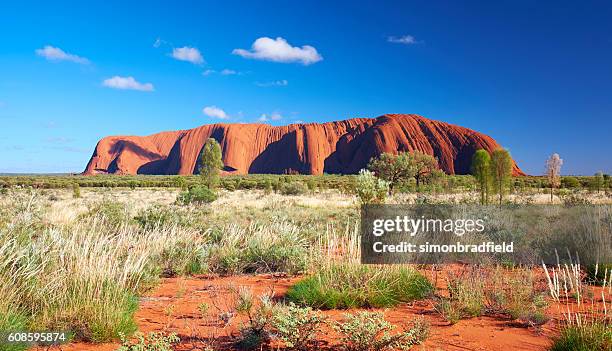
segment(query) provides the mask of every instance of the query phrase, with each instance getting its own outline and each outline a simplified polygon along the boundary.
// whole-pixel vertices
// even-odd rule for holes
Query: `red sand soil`
[[[227,323],[220,320],[219,315],[230,310],[235,295],[231,290],[243,286],[250,288],[256,296],[274,291],[274,297],[281,298],[291,284],[300,278],[288,278],[269,275],[252,276],[168,278],[162,280],[161,284],[144,296],[135,317],[140,331],[147,333],[151,331],[177,332],[182,341],[175,350],[205,350],[207,345],[215,350],[231,348],[235,340],[240,326],[244,319],[239,316],[232,316]],[[411,350],[483,350],[546,350],[551,342],[549,338],[557,333],[558,320],[562,318],[561,313],[561,306],[553,304],[547,312],[554,318],[541,327],[527,327],[502,317],[481,317],[462,320],[451,326],[434,310],[432,301],[425,300],[409,304],[404,304],[392,309],[384,310],[385,318],[396,326],[408,325],[416,315],[423,315],[431,324],[430,335],[423,345],[415,346]],[[62,346],[62,350],[112,351],[118,348],[118,344],[107,344],[95,345],[83,343],[75,343]],[[328,326],[321,337],[325,348],[332,349],[339,344],[337,336]],[[341,320],[344,311],[325,311],[324,313],[330,320]],[[202,317],[197,306],[205,302],[209,307],[207,314]],[[602,293],[595,290],[595,300],[597,304],[597,294]],[[281,345],[272,344],[272,349]],[[443,285],[439,280],[437,285]]]
[[[449,174],[467,174],[470,170],[471,157],[476,150],[484,149],[490,152],[501,146],[489,136],[466,128],[410,114],[389,114],[374,118],[358,118],[326,123],[293,124],[285,126],[272,126],[265,124],[219,124],[205,125],[188,130],[164,132],[148,136],[110,136],[100,140],[83,174],[113,173],[118,174],[193,174],[199,154],[206,140],[212,136],[221,144],[225,174],[267,173],[283,174],[288,173],[315,174],[332,173],[353,174],[365,167],[369,159],[384,152],[412,151],[417,150],[437,157],[441,169]],[[524,174],[515,163],[512,170],[515,176]]]

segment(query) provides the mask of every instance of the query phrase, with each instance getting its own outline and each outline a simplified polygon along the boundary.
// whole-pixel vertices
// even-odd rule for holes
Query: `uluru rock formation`
[[[194,174],[199,154],[206,140],[212,136],[221,145],[225,172],[234,174],[263,173],[279,174],[288,173],[314,174],[333,173],[349,174],[356,173],[367,165],[370,158],[385,152],[420,151],[437,157],[441,169],[449,174],[469,174],[472,154],[481,148],[491,152],[500,146],[495,140],[488,136],[466,128],[409,114],[389,114],[374,118],[359,118],[323,123],[292,124],[285,126],[272,126],[265,124],[220,124],[204,125],[193,129],[160,133],[147,136],[110,136],[100,140],[83,174],[113,173],[118,174]],[[512,174],[519,175],[524,174],[515,163]]]

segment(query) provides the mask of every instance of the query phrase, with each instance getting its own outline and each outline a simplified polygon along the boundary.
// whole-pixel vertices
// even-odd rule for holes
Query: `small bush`
[[[336,264],[325,267],[312,276],[306,278],[298,282],[289,289],[287,296],[290,301],[315,308],[332,309],[346,309],[364,307],[389,307],[394,306],[401,302],[408,302],[426,297],[433,291],[432,285],[425,277],[415,270],[405,267],[374,267],[356,264]]]
[[[88,211],[80,215],[80,218],[101,218],[104,223],[107,224],[117,226],[130,221],[130,216],[129,211],[125,204],[119,202],[115,202],[106,200],[94,204],[89,207]]]
[[[301,308],[290,302],[290,305],[280,310],[276,314],[273,322],[273,326],[278,337],[285,342],[286,346],[299,350],[307,350],[312,347],[316,348],[315,342],[315,338],[319,330],[321,325],[324,321],[324,317],[319,313],[313,312],[311,308]]]
[[[304,194],[308,192],[308,188],[304,183],[300,182],[292,182],[288,183],[283,183],[283,184],[280,188],[279,192],[283,195],[300,195]]]
[[[334,329],[341,334],[342,344],[347,351],[374,351],[400,349],[407,349],[412,346],[418,344],[425,340],[429,333],[429,324],[421,317],[414,320],[413,327],[403,332],[392,334],[394,328],[392,324],[384,320],[384,315],[380,312],[360,312],[356,314],[345,314],[345,321],[334,326]]]
[[[81,196],[79,183],[74,182],[72,187],[73,191],[73,198],[80,198]]]
[[[606,323],[599,321],[589,321],[579,325],[573,325],[565,326],[561,331],[559,336],[554,338],[550,351],[608,351],[612,349],[612,326]]]
[[[234,225],[230,225],[223,228],[223,234],[217,242],[213,242],[206,248],[209,268],[213,272],[226,275],[260,273],[284,272],[290,274],[295,274],[304,271],[308,265],[309,259],[308,243],[299,228],[289,222],[274,222],[268,225],[252,224],[245,228]]]
[[[612,262],[607,264],[589,265],[586,266],[586,279],[588,283],[598,285],[603,285],[605,280],[610,278],[612,275]]]
[[[173,351],[172,345],[176,344],[181,341],[175,332],[166,336],[161,332],[151,332],[146,337],[141,333],[135,333],[136,342],[131,342],[124,336],[121,337],[122,341],[122,345],[116,351]]]
[[[364,169],[363,168],[360,172],[355,185],[355,192],[362,204],[384,203],[389,190],[389,182],[377,178],[374,173]]]
[[[194,203],[199,204],[211,203],[217,199],[216,193],[207,187],[203,186],[197,186],[191,188],[188,190],[179,194],[177,198],[177,203],[185,205]]]
[[[240,337],[237,346],[242,349],[252,350],[261,349],[262,345],[267,344],[270,340],[270,331],[276,311],[276,307],[272,300],[272,295],[266,294],[259,297],[259,304],[255,304],[252,292],[248,289],[243,287],[237,291],[236,311],[241,314],[247,316],[247,322],[239,327]]]

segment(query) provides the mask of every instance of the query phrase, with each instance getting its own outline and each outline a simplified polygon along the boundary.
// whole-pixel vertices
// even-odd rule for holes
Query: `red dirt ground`
[[[272,291],[276,297],[282,297],[290,285],[300,278],[287,278],[270,275],[222,277],[211,278],[207,277],[171,278],[163,279],[160,285],[143,297],[136,318],[139,330],[146,333],[154,331],[177,332],[182,341],[176,350],[205,350],[207,346],[215,350],[230,348],[242,321],[240,317],[234,316],[226,323],[222,322],[218,316],[222,313],[230,310],[233,293],[232,288],[243,286],[251,288],[255,296]],[[385,310],[385,319],[397,326],[408,324],[416,315],[423,315],[431,324],[430,335],[424,344],[412,348],[412,350],[448,350],[452,351],[479,350],[546,350],[550,343],[550,339],[557,331],[557,321],[561,318],[559,306],[551,306],[548,311],[554,318],[541,327],[525,327],[502,317],[498,318],[484,317],[462,320],[451,326],[434,310],[432,301],[425,300],[391,309]],[[61,350],[110,351],[115,350],[119,345],[115,343],[95,345],[80,342],[62,346]],[[321,337],[327,349],[338,345],[337,337],[330,328],[326,329]],[[344,311],[325,311],[330,320],[340,320]],[[197,307],[202,303],[207,303],[209,307],[206,316],[202,317]]]

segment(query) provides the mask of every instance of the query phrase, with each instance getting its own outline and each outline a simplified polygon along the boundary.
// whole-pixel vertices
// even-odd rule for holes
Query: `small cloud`
[[[306,66],[324,60],[314,47],[307,45],[300,47],[291,46],[284,38],[280,37],[274,39],[267,37],[260,37],[252,45],[250,50],[240,49],[234,49],[231,53],[245,58],[256,59],[269,61],[286,63],[299,62]]]
[[[199,50],[196,48],[186,46],[179,48],[174,48],[171,56],[178,60],[190,62],[194,64],[201,64],[205,62]]]
[[[54,121],[50,121],[43,123],[43,127],[47,129],[54,129],[58,127],[58,124]]]
[[[407,45],[411,45],[420,43],[415,39],[415,37],[411,35],[404,35],[399,37],[393,36],[389,36],[387,39],[388,42],[393,43],[397,43]]]
[[[46,137],[46,142],[53,144],[65,144],[74,141],[74,139],[65,137],[48,137],[47,139]]]
[[[258,121],[264,122],[269,121],[277,121],[283,119],[283,116],[278,112],[273,112],[273,113],[269,115],[267,114],[262,114],[258,119]]]
[[[145,91],[149,92],[154,91],[154,86],[150,83],[141,83],[137,81],[131,76],[125,77],[118,76],[114,76],[111,78],[105,79],[102,84],[106,87],[117,89],[126,90],[132,90]]]
[[[45,58],[50,61],[68,61],[81,64],[89,64],[90,62],[88,59],[72,54],[66,52],[59,48],[48,45],[47,44],[44,48],[35,50],[36,54],[40,56]]]
[[[293,122],[293,123],[298,124],[302,124],[305,122],[301,120],[296,120],[294,121]]]
[[[154,43],[153,46],[155,48],[159,48],[164,42],[160,39],[162,38],[157,38]]]
[[[203,110],[202,110],[204,114],[210,117],[222,119],[228,119],[229,117],[224,110],[213,105],[214,106],[208,106],[203,108]]]
[[[77,153],[90,153],[91,151],[90,149],[86,148],[70,146],[55,146],[50,148],[66,152]]]
[[[269,87],[282,86],[286,86],[288,85],[288,81],[286,80],[275,80],[277,81],[261,82],[256,82],[255,84],[260,87]]]
[[[231,75],[242,75],[243,73],[241,72],[226,68],[220,71],[217,71],[213,69],[207,69],[201,73],[203,74],[201,75],[207,76],[218,73],[218,74],[226,76]]]

